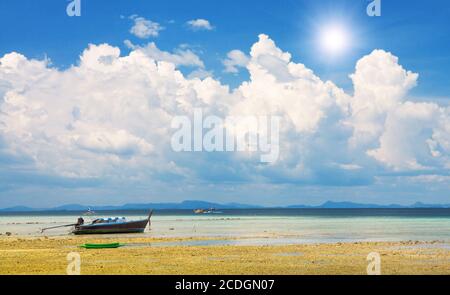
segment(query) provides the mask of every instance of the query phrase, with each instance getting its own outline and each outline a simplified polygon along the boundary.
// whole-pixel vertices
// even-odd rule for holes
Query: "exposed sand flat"
[[[191,241],[196,239],[126,238],[80,237],[30,238],[4,237],[0,239],[0,274],[66,274],[67,263],[67,254],[71,252],[79,252],[81,256],[81,274],[88,274],[366,274],[367,262],[367,255],[372,252],[378,252],[381,256],[381,270],[383,274],[450,274],[450,248],[448,242],[373,242],[271,246],[164,246],[164,242]],[[115,249],[91,250],[80,249],[76,246],[86,243],[109,243],[112,242],[127,243],[126,247]]]

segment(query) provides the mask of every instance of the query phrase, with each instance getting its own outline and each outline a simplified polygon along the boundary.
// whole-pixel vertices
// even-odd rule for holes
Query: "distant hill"
[[[36,209],[31,208],[23,206],[17,206],[8,208],[0,209],[0,212],[27,212],[36,211]]]
[[[23,206],[19,206],[1,209],[0,212],[26,212],[49,211],[84,211],[88,209],[99,211],[128,210],[153,209],[157,210],[166,209],[190,209],[192,210],[200,208],[235,209],[264,208],[261,206],[251,205],[236,203],[222,204],[202,201],[188,200],[180,203],[159,203],[137,204],[127,204],[119,206],[87,206],[76,204],[71,204],[50,208],[31,208]]]
[[[26,212],[49,211],[84,211],[90,208],[93,210],[97,211],[132,210],[154,209],[156,210],[171,209],[187,209],[191,210],[200,208],[233,209],[255,209],[268,208],[262,206],[247,204],[234,203],[222,204],[204,201],[188,200],[180,203],[158,203],[136,204],[127,204],[119,206],[87,206],[76,204],[71,204],[50,208],[40,208],[40,209],[23,206],[17,206],[8,208],[0,209],[0,212]],[[379,208],[450,208],[450,204],[428,204],[417,202],[409,206],[405,206],[396,204],[384,205],[347,202],[338,202],[328,201],[319,206],[299,205],[292,205],[278,208],[289,208],[293,209],[308,208],[348,209]]]
[[[296,205],[287,206],[287,208],[318,208],[341,209],[351,209],[356,208],[354,209],[373,208],[383,208],[387,209],[390,208],[394,209],[407,208],[450,208],[450,204],[426,204],[418,202],[414,203],[413,205],[407,206],[396,204],[383,205],[375,204],[354,203],[352,202],[336,202],[328,201],[323,204],[318,206],[314,206]]]
[[[417,202],[410,207],[415,208],[450,208],[450,204],[426,204],[419,202]]]
[[[408,208],[407,206],[395,205],[385,205],[371,204],[367,204],[348,202],[336,202],[328,201],[323,204],[318,206],[311,206],[297,205],[287,206],[290,208],[322,208],[337,209],[366,208]]]

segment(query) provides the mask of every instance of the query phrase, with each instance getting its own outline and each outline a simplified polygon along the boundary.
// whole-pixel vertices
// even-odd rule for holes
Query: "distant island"
[[[357,203],[351,202],[336,202],[328,201],[318,206],[300,205],[277,206],[268,207],[248,204],[232,203],[223,204],[201,201],[190,200],[179,203],[158,203],[136,204],[127,204],[120,206],[88,206],[76,204],[71,204],[50,208],[32,208],[24,206],[19,206],[1,209],[0,212],[26,212],[49,211],[84,211],[89,208],[96,211],[141,210],[151,208],[157,210],[174,210],[179,209],[192,210],[200,208],[233,209],[267,209],[271,208],[290,209],[364,209],[378,208],[383,209],[391,208],[395,209],[408,208],[450,208],[450,204],[428,204],[417,202],[408,206],[396,204],[385,205]]]

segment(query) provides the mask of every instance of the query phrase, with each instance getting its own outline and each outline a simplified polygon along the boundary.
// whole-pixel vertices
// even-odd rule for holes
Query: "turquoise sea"
[[[151,229],[146,231],[145,236],[162,237],[209,237],[217,239],[206,242],[189,242],[193,243],[258,245],[281,244],[318,243],[350,242],[361,241],[441,241],[446,243],[450,242],[450,209],[244,209],[240,210],[224,210],[220,213],[196,215],[190,210],[160,210],[155,212],[152,218]],[[75,223],[78,217],[82,216],[87,222],[100,217],[123,216],[130,220],[146,218],[147,212],[142,210],[130,211],[97,212],[95,216],[83,216],[83,212],[43,212],[21,213],[0,213],[0,233],[4,236],[7,231],[16,236],[62,236],[70,234],[70,228],[51,230],[41,234],[40,229],[46,227]]]

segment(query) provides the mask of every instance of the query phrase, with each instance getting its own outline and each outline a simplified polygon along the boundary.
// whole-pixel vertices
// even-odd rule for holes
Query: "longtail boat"
[[[152,215],[153,211],[151,211],[147,219],[135,221],[127,221],[124,217],[108,218],[95,219],[92,223],[88,224],[84,224],[84,220],[80,218],[75,226],[75,229],[71,232],[76,235],[101,234],[111,234],[134,233],[143,233],[148,224],[150,226],[150,219]]]

